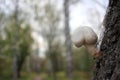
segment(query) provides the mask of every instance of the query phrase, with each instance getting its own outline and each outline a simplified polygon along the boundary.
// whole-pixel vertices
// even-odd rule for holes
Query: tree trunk
[[[26,61],[26,68],[27,72],[30,72],[31,71],[30,62],[30,56],[28,54]]]
[[[67,68],[66,66],[67,71],[67,75],[69,79],[70,80],[72,80],[72,57],[71,53],[72,55],[71,46],[71,39],[70,34],[69,21],[69,0],[64,0],[64,9],[65,23],[65,35],[66,41],[65,39],[66,51],[66,62]]]
[[[14,55],[13,60],[13,80],[17,80],[18,79],[18,75],[17,72],[18,74],[17,67],[18,67],[17,64],[17,59],[16,55]]]
[[[101,50],[103,55],[102,58],[103,59],[97,60],[96,59],[96,64],[95,66],[93,80],[120,80],[120,0],[109,0],[108,10],[107,11],[104,21],[104,25],[105,29],[104,36],[101,46]]]
[[[18,10],[19,4],[18,6],[19,0],[16,0],[15,5],[15,14],[14,12],[15,16],[15,19],[14,24],[15,22],[14,35],[14,40],[13,44],[14,42],[14,47],[13,51],[14,51],[13,64],[13,80],[18,80],[18,68],[17,61],[18,61],[17,57],[19,53],[18,52],[18,48],[19,48],[17,44],[18,38]]]

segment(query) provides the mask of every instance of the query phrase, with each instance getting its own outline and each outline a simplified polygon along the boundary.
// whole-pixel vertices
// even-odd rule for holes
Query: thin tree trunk
[[[37,43],[36,55],[36,71],[39,75],[40,71],[40,64],[39,51],[39,45]]]
[[[56,71],[53,71],[53,80],[57,80]]]
[[[69,25],[69,0],[64,0],[64,9],[65,23],[65,35],[66,41],[65,39],[66,51],[66,60],[67,68],[66,66],[67,71],[67,75],[69,79],[70,80],[72,80],[72,57],[71,44],[70,30]]]
[[[93,80],[120,80],[120,0],[109,0],[109,3],[106,15],[104,21],[104,25],[105,29],[104,36],[101,46],[101,50],[103,55],[102,58],[103,59],[97,60],[96,59],[96,64],[95,66]]]
[[[52,52],[53,48],[51,42],[52,44],[52,40],[50,39],[49,38],[48,47],[49,48],[48,52],[49,50],[48,57],[49,62],[48,67],[49,67],[48,70],[48,75],[50,75],[52,72],[53,80],[57,80],[56,72],[55,72],[53,63],[51,59],[51,57],[53,50]],[[47,76],[49,77],[51,76]],[[50,64],[50,65],[49,66],[49,64]]]
[[[18,69],[17,62],[18,48],[17,42],[18,40],[18,27],[17,29],[18,25],[18,2],[20,1],[16,0],[15,5],[15,10],[16,8],[15,13],[15,22],[14,35],[14,51],[13,64],[13,80],[18,80]]]
[[[31,71],[30,64],[30,56],[27,56],[26,63],[26,68],[27,72],[30,72]]]
[[[16,55],[14,55],[13,60],[13,80],[17,80],[18,79],[18,75],[17,72],[18,74],[17,67],[17,59]]]

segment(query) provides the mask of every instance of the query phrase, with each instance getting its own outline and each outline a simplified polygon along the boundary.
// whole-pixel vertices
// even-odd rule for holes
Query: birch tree
[[[14,22],[15,26],[14,31],[14,44],[13,42],[14,46],[14,50],[13,48],[14,52],[13,63],[13,80],[17,80],[18,78],[18,72],[17,59],[17,55],[19,54],[18,51],[18,47],[17,43],[18,39],[18,9],[19,5],[18,7],[19,0],[16,0],[15,3],[15,11],[14,16],[15,14],[14,18]]]
[[[69,20],[69,0],[64,0],[64,14],[65,22],[64,20],[65,26],[64,31],[65,35],[65,39],[66,53],[66,65],[67,75],[69,80],[72,80],[72,53],[71,48],[72,50],[71,43],[70,31]]]

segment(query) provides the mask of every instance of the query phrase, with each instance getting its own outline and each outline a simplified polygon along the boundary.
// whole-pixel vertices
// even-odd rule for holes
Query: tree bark
[[[107,10],[104,20],[104,24],[105,30],[103,40],[101,45],[101,49],[102,53],[103,54],[102,59],[98,60],[96,60],[96,64],[95,66],[93,80],[120,80],[120,0],[109,0],[109,4]]]
[[[18,52],[18,47],[17,43],[18,39],[18,10],[19,4],[18,6],[19,0],[16,0],[15,3],[15,13],[13,14],[15,14],[14,18],[15,16],[15,20],[14,23],[15,21],[14,25],[15,23],[14,34],[14,50],[13,48],[14,53],[13,60],[13,80],[18,80],[18,67],[17,63],[18,59],[17,60]]]
[[[71,49],[72,51],[71,44],[71,39],[70,34],[69,21],[69,0],[64,0],[64,9],[65,23],[65,30],[64,28],[65,34],[65,38],[67,39],[65,39],[66,53],[66,64],[67,66],[66,65],[67,75],[69,80],[72,80],[72,53]]]

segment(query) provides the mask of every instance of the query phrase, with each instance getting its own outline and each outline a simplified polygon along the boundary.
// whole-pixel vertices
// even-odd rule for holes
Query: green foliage
[[[62,52],[62,48],[60,46],[60,42],[59,44],[55,42],[58,42],[58,37],[59,37],[61,32],[60,31],[59,24],[60,26],[60,17],[61,19],[60,15],[60,11],[58,10],[57,9],[55,4],[51,3],[49,1],[45,3],[43,10],[44,14],[42,14],[42,17],[41,17],[38,15],[36,16],[41,18],[37,18],[39,20],[41,28],[41,31],[40,32],[43,37],[46,41],[48,45],[48,48],[46,52],[47,60],[47,69],[48,67],[49,71],[54,72],[56,72],[60,70],[61,68],[62,70],[62,65],[61,67],[62,63],[61,65],[63,59],[62,58],[61,54]],[[37,9],[36,7],[35,9]],[[37,14],[39,13],[35,13]]]
[[[19,21],[19,26],[14,26],[13,17],[15,15],[11,16],[10,16],[9,20],[11,20],[9,24],[5,21],[4,21],[7,25],[4,32],[3,38],[0,38],[0,56],[5,56],[3,57],[4,58],[0,57],[0,76],[5,76],[5,78],[1,80],[12,80],[12,59],[14,54],[16,54],[13,49],[14,49],[15,42],[17,42],[18,50],[17,58],[18,60],[18,66],[19,72],[22,68],[22,66],[26,58],[31,52],[31,46],[33,42],[33,40],[31,36],[31,30],[29,25],[24,26],[26,27],[21,27],[21,24],[24,23],[25,19],[24,21]],[[46,53],[47,57],[47,59],[50,59],[52,67],[52,69],[56,74],[58,78],[58,80],[67,80],[66,74],[65,72],[66,68],[63,67],[67,64],[64,62],[65,58],[62,53],[63,53],[61,44],[59,39],[61,38],[60,35],[63,32],[61,32],[59,27],[60,25],[60,20],[61,18],[60,11],[55,8],[57,7],[50,2],[46,2],[44,6],[42,10],[43,10],[43,13],[41,10],[37,10],[42,12],[38,12],[37,19],[39,19],[39,21],[41,29],[40,33],[48,44],[48,48],[49,48]],[[73,72],[74,80],[88,80],[89,75],[91,75],[91,71],[93,66],[92,56],[91,58],[89,54],[83,47],[80,49],[75,49],[74,48],[72,58],[73,56],[73,66],[75,71]],[[22,77],[18,80],[33,80],[34,74],[32,73],[26,73],[22,72]],[[45,80],[53,80],[53,76],[50,76],[50,78],[48,78],[46,73],[44,73]],[[15,41],[15,32],[14,34],[15,29],[13,28],[17,27],[18,29],[17,38]],[[4,18],[2,13],[2,15],[0,15],[0,22],[2,18]],[[45,63],[48,61],[46,60],[43,62]],[[46,66],[45,65],[43,69],[45,69]],[[21,19],[22,19],[20,15],[19,17]],[[22,12],[18,13],[21,14]],[[38,14],[43,14],[41,15]],[[61,72],[62,71],[64,72]]]
[[[86,75],[89,75],[84,72],[74,71],[73,74],[74,78],[73,76],[73,80],[89,80],[91,78]],[[57,77],[57,80],[68,80],[68,79],[65,72],[63,71],[59,72],[56,73]],[[43,77],[41,75],[44,74],[44,77],[43,78],[46,80],[54,80],[52,76],[48,77],[47,76],[46,74],[42,73],[40,76]]]
[[[51,50],[47,50],[46,53],[47,59],[51,61],[51,63],[50,63],[52,67],[52,69],[55,73],[56,72],[63,70],[63,61],[64,59],[62,55],[62,50],[60,49],[62,49],[60,44],[58,43],[54,43],[56,44],[52,45]]]
[[[11,66],[12,62],[11,64],[11,59],[7,57],[2,57],[1,55],[0,60],[0,76],[5,77],[11,76],[12,74],[12,64]]]
[[[1,55],[5,57],[6,57],[8,58],[4,60],[6,61],[7,59],[12,59],[14,54],[16,54],[14,51],[15,44],[15,40],[17,42],[16,44],[18,47],[18,52],[17,57],[18,61],[17,59],[18,63],[17,61],[18,68],[19,73],[20,72],[22,68],[22,66],[26,58],[26,56],[28,56],[31,52],[31,47],[33,40],[31,36],[30,26],[28,25],[27,24],[24,28],[20,26],[22,25],[20,23],[19,26],[16,28],[18,28],[17,39],[15,39],[15,36],[14,29],[15,31],[14,27],[15,29],[14,23],[13,25],[11,21],[11,24],[10,24],[6,27],[4,33],[5,31],[5,35],[2,35],[5,37],[2,39],[0,39],[0,46],[1,50],[0,55]],[[0,68],[1,69],[6,70],[5,66],[4,68]],[[1,62],[1,63],[6,64],[6,62],[5,63]],[[10,66],[12,66],[11,64]],[[9,67],[8,69],[10,69]]]
[[[46,73],[36,74],[33,72],[26,73],[28,72],[22,72],[22,77],[18,79],[21,80],[36,80],[36,78],[40,78],[39,77],[43,79],[44,80],[54,80],[52,76],[52,74],[49,78]],[[90,80],[90,77],[87,76],[89,75],[84,72],[74,71],[73,74],[74,77],[72,78],[75,80]],[[65,72],[63,71],[59,72],[56,73],[56,74],[58,78],[56,79],[59,80],[68,80]],[[1,79],[3,80],[13,80],[12,77],[8,76],[10,77],[5,77]]]
[[[16,34],[18,34],[17,38],[18,38],[16,42],[17,42],[16,45],[17,43],[19,50],[18,48],[20,55],[19,53],[19,57],[21,55],[29,54],[31,49],[31,45],[33,41],[32,36],[31,38],[30,27],[29,25],[23,28],[20,26],[18,26],[18,33]],[[6,32],[5,38],[6,39],[2,40],[1,45],[3,42],[4,47],[6,47],[8,48],[4,50],[5,52],[4,51],[4,55],[6,51],[6,55],[7,53],[13,55],[12,52],[13,54],[13,49],[15,45],[14,43],[15,39],[15,33],[14,32],[15,28],[14,30],[15,27],[12,23],[11,25],[5,28],[5,34]]]
[[[50,60],[51,58],[53,68],[55,72],[59,71],[63,69],[63,59],[61,47],[59,43],[54,44],[52,47],[52,51],[51,49],[52,53],[50,55]],[[49,53],[48,52],[48,54],[49,54]]]
[[[73,60],[74,64],[73,62],[74,66],[74,69],[77,70],[88,72],[92,71],[93,65],[93,59],[90,54],[91,53],[88,53],[86,49],[84,48],[86,47],[83,47],[79,49],[74,49],[73,52]]]

